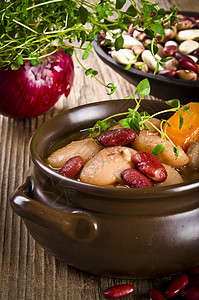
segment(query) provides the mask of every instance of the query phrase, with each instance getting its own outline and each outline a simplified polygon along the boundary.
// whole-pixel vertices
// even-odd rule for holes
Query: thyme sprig
[[[101,32],[109,32],[114,29],[119,29],[116,37],[115,44],[117,49],[122,48],[123,42],[122,33],[133,20],[133,24],[138,25],[143,27],[148,35],[155,38],[158,33],[164,35],[164,24],[168,22],[169,26],[176,20],[177,9],[172,6],[170,15],[167,16],[164,9],[159,8],[158,4],[148,0],[130,0],[130,4],[127,8],[123,8],[127,5],[126,0],[101,0],[97,1],[77,0],[48,0],[44,1],[40,0],[2,0],[0,3],[0,70],[7,70],[9,69],[16,70],[20,68],[27,59],[33,66],[45,58],[62,49],[70,56],[78,49],[83,50],[82,60],[87,59],[92,52],[92,43]],[[88,69],[84,67],[86,76],[90,75],[96,79],[97,71],[92,68]],[[111,94],[115,91],[115,87],[112,83],[105,85],[109,89]]]
[[[117,123],[114,119],[120,117],[125,117],[120,120],[120,124],[124,127],[133,129],[138,136],[141,130],[149,130],[147,124],[150,124],[160,135],[163,139],[163,143],[156,145],[153,149],[152,154],[157,155],[161,153],[165,148],[166,141],[169,140],[173,146],[173,151],[177,160],[179,153],[178,148],[168,136],[163,129],[164,122],[169,126],[171,126],[169,122],[165,119],[161,119],[160,128],[154,125],[151,119],[156,117],[162,114],[169,113],[174,112],[172,113],[179,112],[179,129],[181,129],[183,125],[183,117],[181,111],[185,111],[185,112],[189,113],[189,106],[181,107],[180,101],[177,99],[173,99],[165,102],[172,107],[155,113],[151,115],[147,112],[138,112],[142,101],[143,97],[150,94],[150,85],[148,79],[144,79],[138,84],[136,89],[133,95],[128,97],[134,98],[136,104],[134,108],[128,108],[128,111],[115,114],[106,118],[102,120],[97,121],[93,128],[87,128],[92,137],[94,138],[101,133],[105,131],[113,125]],[[139,93],[139,99],[137,97]]]

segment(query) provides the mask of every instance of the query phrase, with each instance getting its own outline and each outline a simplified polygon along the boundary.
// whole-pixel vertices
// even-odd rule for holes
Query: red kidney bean
[[[161,293],[161,292],[155,289],[150,289],[149,292],[149,296],[151,300],[164,300],[165,298],[164,297]]]
[[[197,16],[192,16],[188,18],[193,21],[194,22],[195,22],[199,21],[199,17]]]
[[[71,158],[62,166],[62,167],[59,171],[59,173],[72,179],[77,178],[81,171],[83,167],[84,161],[83,163],[83,158],[80,156],[76,156]]]
[[[155,12],[151,12],[149,15],[149,17],[155,17],[156,15],[156,13]]]
[[[181,291],[188,285],[189,280],[188,276],[184,273],[182,273],[173,278],[173,279],[169,284],[166,289],[164,293],[164,296],[167,298],[171,298],[177,295]]]
[[[195,287],[188,287],[190,288],[186,288],[183,292],[182,290],[181,297],[182,299],[191,300],[198,300],[199,298],[199,288]]]
[[[189,271],[189,275],[193,276],[198,275],[199,275],[199,267],[196,267],[190,270]]]
[[[131,284],[122,284],[124,285],[119,285],[111,287],[105,290],[103,294],[105,298],[110,299],[115,299],[123,297],[128,295],[134,292],[135,288],[135,286]]]
[[[168,77],[174,77],[176,74],[176,70],[166,69],[162,70],[161,69],[158,73],[158,75],[162,75]]]
[[[106,131],[100,134],[96,137],[97,141],[103,146],[105,147],[116,146],[125,145],[135,140],[136,136],[136,134],[134,130],[127,128],[123,128],[119,129],[107,131]]]
[[[190,70],[196,73],[196,74],[199,72],[198,68],[196,64],[186,59],[180,59],[179,62],[179,66],[183,69]]]
[[[178,52],[177,51],[174,55],[174,56],[177,60],[184,59],[188,60],[194,63],[195,63],[193,60],[193,59],[186,55],[182,53]]]
[[[190,286],[198,287],[199,289],[199,275],[192,277],[189,281]]]
[[[160,44],[165,44],[168,40],[169,42],[169,38],[165,37],[162,42],[162,36],[161,35],[157,35],[156,38]]]
[[[178,47],[174,45],[169,45],[171,46],[165,46],[163,50],[164,54],[167,56],[173,56],[177,51],[178,53]]]
[[[161,182],[165,181],[167,177],[167,173],[164,167],[158,159],[151,154],[146,152],[137,152],[133,157],[132,155],[132,160],[140,172],[141,172],[153,180],[157,182]]]
[[[195,50],[192,54],[198,58],[199,58],[199,48]]]
[[[122,178],[127,185],[131,187],[138,188],[144,188],[153,187],[153,185],[151,181],[144,175],[135,169],[126,169],[121,175]]]

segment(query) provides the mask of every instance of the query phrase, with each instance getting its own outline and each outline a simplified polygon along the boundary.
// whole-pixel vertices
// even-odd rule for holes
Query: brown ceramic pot
[[[46,154],[51,146],[60,140],[84,128],[93,126],[96,120],[102,119],[111,114],[127,110],[128,107],[134,107],[134,102],[127,100],[115,100],[85,105],[62,113],[54,117],[42,125],[33,136],[30,146],[33,164],[25,183],[11,196],[11,205],[15,212],[22,217],[30,233],[36,241],[51,253],[68,264],[91,273],[122,277],[143,278],[161,276],[182,271],[199,265],[199,182],[195,180],[191,182],[165,187],[142,189],[127,189],[111,188],[87,184],[64,177],[49,168],[46,163]],[[159,101],[142,100],[142,108],[150,113],[167,108],[166,104]]]

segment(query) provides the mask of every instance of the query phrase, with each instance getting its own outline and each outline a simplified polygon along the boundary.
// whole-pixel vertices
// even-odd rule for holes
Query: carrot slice
[[[171,128],[166,124],[164,124],[163,128],[164,130],[172,141],[173,141],[176,146],[181,146],[184,151],[186,152],[188,148],[193,142],[198,141],[199,141],[199,103],[197,102],[191,102],[186,105],[182,106],[185,107],[189,106],[189,115],[187,112],[181,111],[181,113],[183,117],[183,124],[181,128],[182,129],[179,129],[179,125],[180,119],[179,112],[176,112],[172,117],[167,120],[171,124]]]

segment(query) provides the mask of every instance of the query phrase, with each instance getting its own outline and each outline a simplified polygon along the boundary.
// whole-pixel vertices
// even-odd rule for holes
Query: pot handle
[[[75,212],[71,213],[63,212],[59,210],[52,208],[44,204],[29,197],[32,190],[32,184],[31,179],[32,178],[28,177],[25,183],[14,192],[10,200],[11,206],[15,213],[24,218],[45,228],[65,234],[68,237],[78,241],[83,241],[90,240],[95,238],[97,234],[98,228],[97,224],[94,218],[87,214],[82,212]]]

